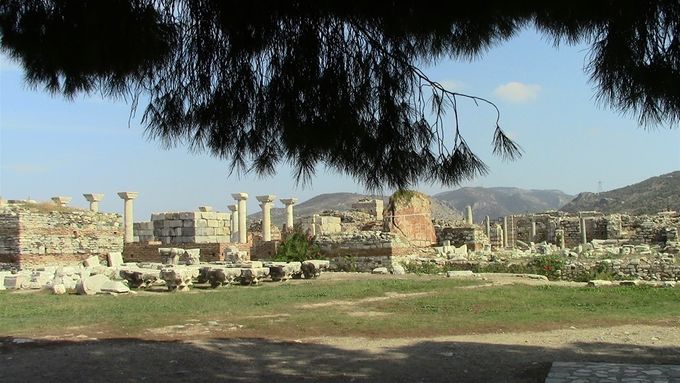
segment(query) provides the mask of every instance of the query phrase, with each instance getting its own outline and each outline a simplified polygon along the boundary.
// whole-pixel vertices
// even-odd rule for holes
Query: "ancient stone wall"
[[[436,227],[437,241],[440,245],[441,244],[448,240],[452,246],[459,247],[463,245],[467,245],[467,248],[474,251],[479,251],[483,250],[485,246],[490,244],[489,238],[486,235],[482,227],[475,225],[467,225],[469,226],[451,227]]]
[[[680,281],[680,264],[676,264],[672,259],[655,259],[651,260],[641,259],[631,259],[627,260],[606,260],[579,262],[572,262],[566,265],[562,271],[562,279],[569,280],[582,280],[584,275],[596,275],[596,273],[604,273],[614,275],[620,279],[638,279],[654,281]]]
[[[317,236],[314,241],[320,248],[321,257],[331,260],[331,269],[347,271],[370,271],[377,267],[390,267],[401,263],[413,256],[414,252],[405,239],[394,233],[375,231],[362,231],[362,232]]]
[[[384,203],[383,200],[377,199],[364,199],[366,200],[361,200],[351,205],[352,209],[370,214],[374,219],[378,220],[382,220],[383,218]]]
[[[318,215],[316,214],[310,217],[302,217],[298,219],[298,222],[302,231],[308,233],[308,235],[313,236],[327,235],[342,232],[341,218],[334,216]]]
[[[146,242],[155,241],[156,239],[154,235],[154,223],[150,221],[146,222],[137,222],[133,223],[133,242]]]
[[[225,243],[230,242],[230,214],[219,212],[200,212],[182,212],[160,213],[152,214],[151,221],[153,224],[153,231],[154,239],[164,244],[197,243]]]
[[[673,212],[664,212],[650,216],[630,216],[622,214],[605,215],[595,212],[583,212],[582,215],[585,219],[586,237],[588,242],[597,239],[606,240],[610,239],[627,240],[634,244],[650,244],[661,243],[675,239],[668,239],[667,233],[671,233],[669,238],[675,238],[673,233],[680,228],[680,214]],[[532,242],[538,243],[544,241],[552,243],[556,241],[555,230],[563,230],[566,247],[571,248],[577,246],[582,243],[581,230],[581,217],[577,215],[571,215],[561,212],[552,212],[540,214],[516,215],[506,217],[508,224],[508,244],[511,248],[517,239],[527,243]],[[494,224],[503,228],[503,220],[501,219]],[[535,222],[535,234],[532,238],[532,222]],[[491,240],[493,246],[495,237],[492,226],[492,236]]]
[[[276,254],[280,240],[274,240],[270,241],[255,241],[250,249],[250,260],[271,260]]]
[[[43,208],[38,210],[23,206],[10,206],[0,211],[0,254],[1,262],[12,262],[22,264],[38,265],[47,263],[68,264],[81,261],[89,256],[96,255],[102,256],[110,252],[121,252],[123,247],[123,234],[121,217],[117,214],[98,213],[75,209],[61,209],[57,211],[50,211]]]
[[[400,234],[408,240],[411,245],[424,247],[434,245],[437,239],[432,221],[431,206],[431,202],[428,196],[418,192],[406,191],[400,191],[391,197],[388,206],[385,210],[384,215],[384,231]]]

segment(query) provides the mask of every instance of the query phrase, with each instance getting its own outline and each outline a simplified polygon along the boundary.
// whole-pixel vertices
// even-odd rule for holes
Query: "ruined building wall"
[[[378,231],[362,231],[364,232],[347,233],[317,236],[315,242],[320,248],[321,256],[330,260],[332,269],[348,271],[370,271],[377,267],[391,267],[407,260],[415,254],[413,250],[405,239],[396,234]]]
[[[202,212],[179,212],[161,213],[151,214],[151,220],[153,227],[153,239],[164,244],[195,243],[225,243],[230,242],[230,214],[218,212]],[[148,238],[148,224],[141,223],[137,225],[138,230],[137,235],[139,239]]]
[[[440,245],[445,241],[450,241],[451,245],[458,247],[466,245],[468,249],[475,251],[480,251],[484,249],[485,245],[489,245],[490,241],[482,227],[475,225],[468,225],[470,226],[452,227],[434,227],[437,235],[437,241]]]
[[[361,200],[351,205],[352,209],[370,214],[372,216],[377,220],[382,220],[383,216],[384,204],[383,200],[377,199],[370,199],[366,200]]]
[[[411,245],[426,247],[435,244],[437,239],[432,221],[431,206],[431,202],[428,196],[418,192],[404,191],[396,193],[391,197],[388,206],[384,212],[384,231],[398,234],[406,238]]]
[[[37,211],[24,208],[3,209],[0,213],[0,230],[2,234],[0,241],[0,262],[12,262],[24,265],[59,264],[70,264],[81,261],[92,255],[98,255],[102,256],[110,252],[121,252],[123,248],[123,239],[122,220],[119,214],[96,213],[82,210],[56,211]]]
[[[608,239],[627,240],[634,244],[648,244],[663,243],[667,241],[670,233],[670,241],[674,240],[674,234],[680,227],[680,217],[677,213],[666,212],[651,216],[631,216],[619,214],[605,215],[595,212],[584,212],[587,242],[597,239],[604,240]],[[582,243],[581,232],[581,218],[577,215],[569,215],[559,212],[523,215],[506,216],[508,228],[508,246],[512,247],[517,239],[527,243],[532,242],[538,243],[544,241],[552,243],[556,242],[555,230],[563,230],[566,247],[574,247]],[[500,238],[496,235],[493,225],[491,239],[492,245],[500,242]],[[493,224],[500,228],[504,228],[504,221],[502,218]],[[532,238],[532,222],[535,222],[536,232]]]

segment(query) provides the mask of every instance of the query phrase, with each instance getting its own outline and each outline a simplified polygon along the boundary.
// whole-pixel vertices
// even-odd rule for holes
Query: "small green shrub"
[[[279,244],[276,255],[273,258],[274,261],[289,262],[299,262],[312,259],[320,259],[320,249],[318,245],[314,244],[311,238],[310,238],[297,227],[292,233],[287,234],[283,241]]]
[[[562,270],[566,264],[562,256],[556,255],[546,255],[532,259],[527,265],[529,270],[530,270],[534,273],[544,275],[552,280],[559,279],[561,275]]]

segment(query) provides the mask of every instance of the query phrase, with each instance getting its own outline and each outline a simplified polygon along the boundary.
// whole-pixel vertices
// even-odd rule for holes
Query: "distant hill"
[[[460,212],[464,212],[466,206],[472,206],[474,221],[480,223],[487,215],[493,219],[506,215],[539,212],[549,210],[557,210],[574,197],[558,190],[531,190],[509,187],[494,187],[490,188],[476,187],[465,187],[456,190],[440,193],[432,196],[436,199],[443,201]]]
[[[601,193],[591,193],[587,192],[581,193],[570,202],[563,206],[560,210],[568,212],[588,211],[595,210],[605,213],[624,213],[636,215],[647,214],[653,214],[668,209],[680,211],[680,170],[670,173],[650,178],[641,182],[621,188]]]
[[[309,216],[327,210],[351,210],[351,205],[363,198],[383,199],[386,205],[389,197],[365,195],[364,194],[340,192],[342,193],[333,193],[321,194],[303,202],[299,203],[294,206],[294,213],[295,217]],[[446,204],[434,199],[433,200],[433,217],[436,219],[460,219],[460,214]],[[272,220],[275,225],[280,226],[285,222],[285,208],[272,208],[271,212]],[[249,220],[257,220],[261,219],[261,211],[248,215]]]

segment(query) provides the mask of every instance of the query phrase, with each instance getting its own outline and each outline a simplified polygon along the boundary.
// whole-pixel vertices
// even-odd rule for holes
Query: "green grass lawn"
[[[649,323],[680,326],[680,289],[663,289],[644,287],[577,288],[572,287],[511,285],[467,289],[462,287],[480,282],[476,281],[421,277],[406,279],[385,279],[346,281],[313,280],[296,283],[267,283],[259,287],[244,287],[236,286],[214,290],[195,289],[186,293],[140,293],[136,295],[100,296],[51,295],[46,292],[28,293],[0,292],[0,335],[23,336],[56,335],[70,333],[85,334],[100,337],[154,337],[147,329],[197,322],[217,321],[209,336],[251,336],[293,338],[308,336],[352,336],[393,337],[430,336],[503,331],[539,330],[569,326],[594,326],[633,323]],[[380,300],[369,300],[396,294],[412,294]],[[233,330],[233,325],[240,325],[238,332]]]

